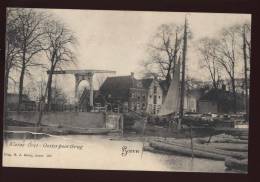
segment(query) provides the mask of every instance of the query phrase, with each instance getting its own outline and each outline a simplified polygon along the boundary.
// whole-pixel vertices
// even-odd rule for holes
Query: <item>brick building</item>
[[[121,112],[126,112],[130,110],[132,111],[139,112],[144,112],[146,109],[147,104],[146,100],[147,98],[147,94],[146,90],[143,86],[141,80],[136,80],[138,79],[134,78],[134,73],[130,73],[132,74],[128,76],[122,76],[108,77],[105,81],[100,88],[100,93],[112,107],[117,107],[119,108]]]

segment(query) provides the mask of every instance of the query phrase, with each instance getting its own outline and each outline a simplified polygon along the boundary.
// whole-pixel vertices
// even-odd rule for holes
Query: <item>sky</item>
[[[140,70],[140,62],[147,57],[146,47],[157,28],[162,24],[168,24],[173,23],[180,24],[184,24],[184,20],[185,14],[187,14],[189,26],[193,35],[192,41],[195,41],[205,36],[213,36],[223,27],[242,22],[245,20],[250,20],[250,15],[236,14],[221,14],[190,13],[158,12],[130,11],[112,11],[78,10],[49,10],[53,13],[68,25],[75,33],[79,41],[78,54],[78,65],[79,69],[106,69],[115,70],[118,75],[126,75],[132,72],[138,73]],[[191,48],[188,52],[188,62],[197,64],[198,58],[194,56],[195,51]],[[192,46],[190,41],[189,45]]]
[[[138,78],[142,69],[141,62],[147,58],[147,45],[158,27],[162,24],[184,24],[185,15],[187,15],[189,27],[192,32],[193,38],[188,43],[187,61],[188,69],[188,74],[198,79],[205,79],[205,72],[201,71],[198,63],[199,57],[193,43],[205,36],[211,37],[215,36],[220,29],[226,26],[251,20],[251,16],[247,14],[198,13],[164,12],[138,11],[121,11],[99,10],[73,10],[51,9],[45,9],[40,11],[45,11],[64,22],[74,33],[78,41],[76,48],[77,65],[76,69],[103,69],[116,71],[116,75],[129,75],[133,71]],[[59,83],[64,83],[66,92],[73,92],[75,86],[66,87],[66,85],[74,85],[74,76],[68,75],[63,77],[59,77]]]

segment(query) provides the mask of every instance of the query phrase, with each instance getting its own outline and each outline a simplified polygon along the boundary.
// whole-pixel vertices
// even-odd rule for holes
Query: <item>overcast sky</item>
[[[133,71],[137,76],[141,69],[140,63],[147,57],[146,47],[149,41],[160,24],[169,24],[174,23],[179,24],[183,24],[186,13],[166,12],[123,11],[116,11],[84,10],[64,10],[53,9],[49,10],[46,10],[64,22],[75,34],[78,40],[78,43],[76,55],[78,60],[78,69],[105,69],[117,71],[117,75],[128,75]],[[233,14],[199,13],[188,13],[188,23],[193,35],[192,41],[188,42],[189,46],[187,54],[188,59],[187,62],[189,75],[202,80],[205,75],[199,68],[198,63],[198,56],[195,48],[193,42],[205,36],[214,36],[221,28],[229,25],[246,21],[251,19],[251,16],[247,14]],[[67,77],[66,75],[66,80],[73,85],[73,76]],[[72,86],[69,90],[73,91],[74,87]]]

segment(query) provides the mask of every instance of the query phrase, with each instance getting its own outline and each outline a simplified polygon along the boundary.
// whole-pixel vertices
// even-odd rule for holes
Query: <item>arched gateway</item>
[[[74,74],[75,78],[75,98],[78,103],[79,96],[78,93],[78,88],[81,81],[85,80],[89,82],[90,88],[90,101],[89,99],[90,106],[93,106],[93,77],[95,73],[110,73],[114,74],[116,73],[115,71],[105,70],[63,70],[59,71],[54,71],[53,74]],[[49,74],[49,71],[46,72]]]

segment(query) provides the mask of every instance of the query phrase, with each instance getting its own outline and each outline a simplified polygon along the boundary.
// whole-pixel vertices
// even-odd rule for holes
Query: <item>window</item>
[[[156,105],[154,105],[153,108],[153,114],[156,114]]]
[[[154,94],[158,93],[157,92],[157,88],[158,87],[154,86]]]
[[[154,95],[153,104],[157,104],[157,97],[155,96]]]

